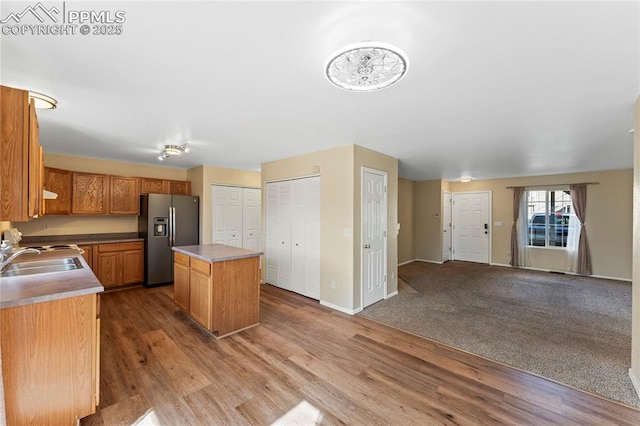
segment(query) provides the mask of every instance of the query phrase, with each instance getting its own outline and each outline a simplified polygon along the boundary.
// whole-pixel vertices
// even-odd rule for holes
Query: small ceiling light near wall
[[[345,90],[362,92],[378,90],[392,85],[401,79],[406,74],[409,64],[407,56],[402,50],[390,44],[377,42],[364,42],[346,46],[330,56],[325,68],[325,74],[331,83]]]
[[[158,159],[162,161],[167,158],[173,156],[178,156],[184,153],[190,153],[190,149],[187,143],[180,145],[165,145],[164,149],[159,156]]]
[[[49,96],[36,92],[30,91],[29,96],[33,101],[36,108],[43,109],[55,109],[57,106],[57,100]]]
[[[471,176],[461,176],[459,179],[460,182],[467,183],[473,180]]]

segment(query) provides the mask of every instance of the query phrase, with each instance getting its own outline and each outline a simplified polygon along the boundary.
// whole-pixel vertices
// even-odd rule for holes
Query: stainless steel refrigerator
[[[173,246],[194,245],[199,244],[199,197],[195,196],[155,194],[141,195],[140,216],[138,222],[139,236],[145,239],[145,261],[144,266],[145,286],[155,286],[173,282]]]

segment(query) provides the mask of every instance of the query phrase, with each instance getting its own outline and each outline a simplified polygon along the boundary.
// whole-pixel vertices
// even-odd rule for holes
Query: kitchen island
[[[234,333],[259,324],[260,266],[260,256],[264,253],[256,251],[219,244],[206,244],[172,247],[175,252],[174,263],[174,301],[180,309],[218,338]]]

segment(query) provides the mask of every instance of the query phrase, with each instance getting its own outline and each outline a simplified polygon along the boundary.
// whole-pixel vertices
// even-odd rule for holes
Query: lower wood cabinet
[[[189,314],[190,306],[190,288],[189,275],[190,257],[179,253],[174,253],[174,300],[177,306],[185,313]]]
[[[80,418],[95,413],[99,395],[99,307],[97,294],[87,295],[0,309],[0,338],[6,419],[8,425],[44,424],[59,425],[76,425]]]
[[[141,283],[144,279],[144,253],[143,242],[129,242],[127,243],[117,243],[99,244],[94,246],[93,269],[94,273],[105,288],[110,288],[123,285]]]
[[[79,248],[83,251],[82,255],[84,259],[92,270],[94,269],[93,264],[93,245],[78,245]]]
[[[259,320],[259,295],[260,291],[259,276],[259,256],[225,261],[206,262],[199,259],[176,252],[174,259],[174,301],[179,308],[197,322],[218,337],[222,337],[235,332],[258,324]]]
[[[210,269],[211,264],[197,259],[191,258],[191,267],[189,275],[190,287],[190,308],[189,312],[191,317],[206,328],[211,330],[212,322],[212,283]]]

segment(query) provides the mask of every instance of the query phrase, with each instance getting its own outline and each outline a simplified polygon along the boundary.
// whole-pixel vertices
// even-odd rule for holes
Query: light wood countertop
[[[224,261],[246,258],[259,256],[265,253],[257,251],[220,244],[205,244],[203,245],[196,245],[172,247],[172,250],[210,263]]]
[[[59,250],[48,252],[43,252],[39,255],[35,254],[25,254],[17,258],[14,263],[72,257],[78,258],[83,268],[74,270],[12,277],[0,278],[0,308],[5,308],[30,304],[102,292],[104,288],[98,280],[79,252],[75,250]]]

